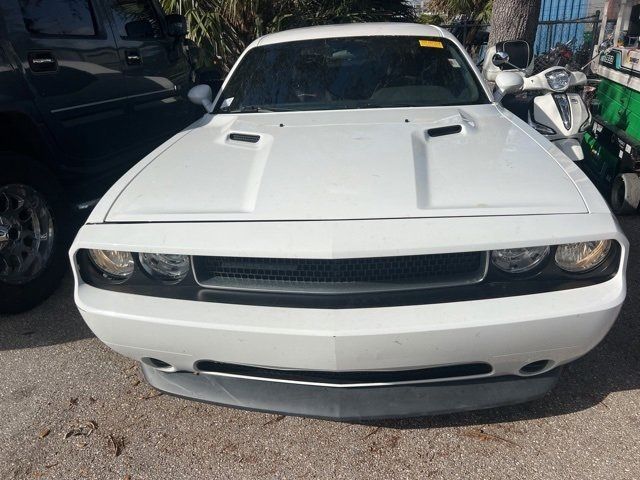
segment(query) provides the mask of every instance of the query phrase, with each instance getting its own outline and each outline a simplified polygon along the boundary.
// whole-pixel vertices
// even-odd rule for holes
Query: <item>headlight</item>
[[[558,69],[550,72],[546,74],[546,78],[550,88],[556,91],[562,91],[566,90],[569,86],[571,75],[567,70],[563,69]]]
[[[531,270],[540,264],[548,255],[550,250],[550,246],[539,246],[537,247],[498,250],[493,251],[491,255],[492,263],[499,269],[508,273],[523,273]]]
[[[140,263],[144,270],[153,278],[165,282],[174,283],[178,283],[186,277],[190,269],[190,261],[189,256],[172,254],[140,253],[139,258]]]
[[[133,274],[134,268],[134,261],[130,252],[106,250],[89,250],[89,257],[92,263],[103,276],[112,280],[121,281],[125,281]]]
[[[556,264],[563,270],[574,273],[581,272],[585,272],[593,269],[600,265],[606,258],[611,248],[611,240],[602,240],[600,241],[593,241],[560,245],[557,249],[555,257]]]

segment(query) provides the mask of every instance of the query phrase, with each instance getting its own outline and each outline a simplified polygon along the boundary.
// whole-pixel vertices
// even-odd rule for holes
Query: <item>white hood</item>
[[[575,184],[554,158],[519,127],[506,118],[492,105],[479,106],[318,112],[268,113],[212,116],[204,127],[195,128],[152,161],[133,178],[111,206],[106,222],[187,221],[315,220],[579,213],[587,213],[587,208]],[[428,136],[429,129],[460,124],[461,132],[437,137]],[[230,140],[231,133],[259,135],[260,139],[256,144]]]

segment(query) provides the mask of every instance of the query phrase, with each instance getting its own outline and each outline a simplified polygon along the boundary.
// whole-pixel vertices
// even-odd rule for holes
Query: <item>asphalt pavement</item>
[[[342,423],[248,412],[194,402],[161,394],[143,382],[136,363],[109,350],[93,336],[74,307],[70,275],[47,302],[27,314],[0,317],[0,479],[116,479],[311,478],[574,479],[640,479],[640,216],[620,219],[632,245],[627,301],[614,328],[597,348],[565,369],[557,388],[543,399],[523,405],[485,411],[408,420],[362,423]]]

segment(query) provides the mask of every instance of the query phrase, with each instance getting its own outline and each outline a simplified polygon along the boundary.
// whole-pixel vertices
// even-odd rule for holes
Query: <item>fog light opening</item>
[[[551,360],[540,360],[538,361],[532,362],[524,365],[518,372],[522,375],[533,375],[538,374],[546,370],[551,366],[552,362]]]
[[[161,360],[154,358],[149,357],[141,358],[141,362],[149,366],[161,371],[166,372],[175,372],[178,370],[170,364]]]

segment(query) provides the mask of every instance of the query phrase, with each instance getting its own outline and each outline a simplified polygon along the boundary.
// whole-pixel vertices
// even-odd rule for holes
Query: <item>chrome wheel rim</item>
[[[0,187],[0,282],[12,284],[23,284],[37,277],[47,265],[51,256],[54,238],[54,226],[51,212],[43,196],[31,187],[20,184],[10,184]]]

